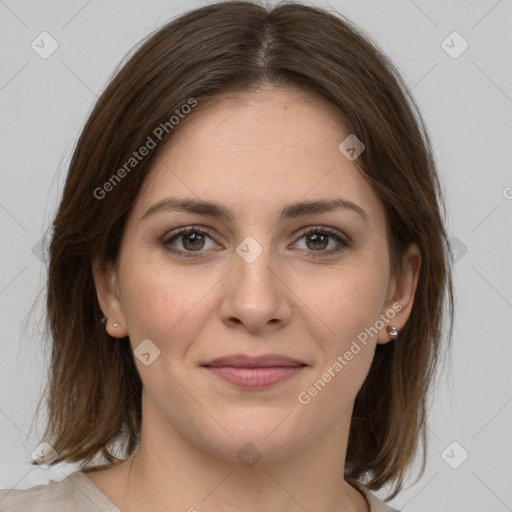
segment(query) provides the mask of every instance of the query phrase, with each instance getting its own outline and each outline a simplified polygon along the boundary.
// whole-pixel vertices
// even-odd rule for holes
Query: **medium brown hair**
[[[448,347],[452,337],[453,295],[448,241],[444,225],[445,206],[429,139],[417,105],[396,69],[373,41],[339,14],[297,3],[285,3],[272,8],[249,2],[221,2],[188,12],[155,31],[126,59],[96,103],[79,138],[71,160],[62,198],[52,226],[47,289],[48,330],[51,335],[51,358],[47,402],[48,420],[43,438],[59,453],[56,462],[79,462],[85,469],[100,455],[113,465],[134,454],[140,440],[142,383],[137,370],[128,338],[114,341],[106,332],[94,285],[91,264],[96,256],[105,262],[116,262],[127,217],[158,151],[152,151],[100,198],[93,192],[104,186],[161,125],[168,123],[161,147],[183,123],[171,130],[169,120],[185,103],[197,102],[197,110],[224,91],[249,91],[262,86],[290,86],[327,99],[345,127],[365,144],[366,149],[355,162],[385,207],[392,272],[400,272],[400,257],[411,243],[417,243],[423,258],[412,312],[397,341],[377,346],[369,373],[356,398],[346,453],[345,479],[350,482],[363,481],[372,491],[395,481],[393,497],[401,490],[406,470],[412,463],[422,440],[422,475],[425,470],[428,399],[444,346]]]

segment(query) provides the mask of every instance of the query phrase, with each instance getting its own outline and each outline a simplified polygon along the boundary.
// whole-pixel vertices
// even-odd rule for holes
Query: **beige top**
[[[21,489],[0,490],[0,512],[120,512],[118,508],[101,492],[83,472],[77,471],[57,482],[52,480],[47,485],[38,485],[28,489]],[[368,490],[361,486],[360,489],[366,497],[371,512],[399,512],[392,508]]]

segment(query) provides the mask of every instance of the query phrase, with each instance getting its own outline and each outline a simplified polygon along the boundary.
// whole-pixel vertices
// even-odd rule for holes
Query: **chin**
[[[289,410],[281,410],[279,414],[269,414],[263,419],[260,414],[251,414],[234,415],[228,420],[224,420],[220,422],[229,433],[219,426],[215,431],[202,432],[202,443],[205,450],[215,457],[224,459],[228,461],[240,463],[250,467],[259,461],[263,463],[283,459],[300,450],[301,446],[307,443],[308,434],[295,424]]]

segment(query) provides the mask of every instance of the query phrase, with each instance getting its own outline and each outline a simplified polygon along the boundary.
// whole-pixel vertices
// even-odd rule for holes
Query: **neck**
[[[223,512],[237,510],[252,512],[264,510],[269,512],[286,510],[293,511],[313,510],[318,511],[367,512],[369,508],[363,495],[345,482],[343,478],[350,415],[347,424],[325,435],[313,445],[296,448],[288,455],[275,460],[265,460],[264,456],[254,464],[254,459],[228,460],[195,445],[166,423],[164,428],[157,428],[157,420],[143,424],[139,449],[135,455],[116,468],[116,484],[110,487],[111,494],[117,497],[116,505],[125,512],[150,510],[156,512],[172,510]],[[258,448],[250,448],[246,450],[249,455]]]

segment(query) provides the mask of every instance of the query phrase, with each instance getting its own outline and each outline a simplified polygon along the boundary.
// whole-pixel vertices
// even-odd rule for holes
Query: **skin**
[[[129,217],[116,266],[92,264],[99,303],[107,319],[107,332],[116,339],[128,335],[133,349],[148,338],[161,352],[149,366],[134,358],[143,382],[143,415],[141,445],[135,456],[118,466],[87,475],[121,510],[273,511],[334,510],[349,512],[369,511],[365,498],[342,479],[348,435],[355,397],[369,371],[376,345],[391,342],[384,326],[306,406],[298,402],[298,394],[309,389],[362,332],[398,303],[402,308],[389,323],[401,330],[410,314],[422,257],[415,243],[403,255],[403,274],[391,277],[384,206],[352,163],[337,148],[349,134],[327,101],[302,91],[281,87],[267,87],[257,91],[226,95],[190,115],[157,157]],[[288,355],[309,365],[293,378],[261,390],[246,390],[225,382],[200,366],[211,359],[234,353]],[[189,212],[162,211],[142,220],[147,208],[170,196],[218,201],[234,212],[233,220],[223,220]],[[353,202],[366,212],[367,222],[350,208],[310,214],[293,219],[279,219],[278,210],[292,202],[339,197]],[[178,227],[210,227],[212,236],[205,235],[204,245],[182,236],[171,242],[174,249],[202,255],[196,259],[168,252],[161,239]],[[352,241],[341,252],[328,253],[341,245],[332,236],[324,246],[299,232],[304,228],[332,228]],[[249,264],[235,250],[248,235],[258,242],[263,252]],[[263,456],[252,468],[241,463],[236,453],[250,441]]]

